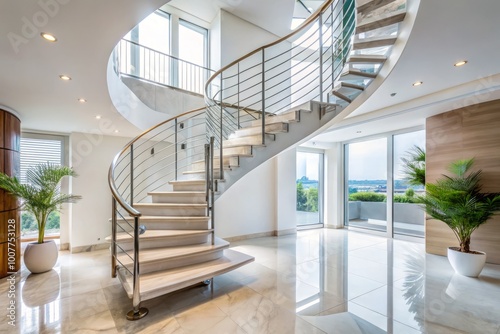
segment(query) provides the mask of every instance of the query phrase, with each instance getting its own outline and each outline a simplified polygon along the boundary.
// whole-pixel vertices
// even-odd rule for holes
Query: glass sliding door
[[[415,202],[416,195],[421,195],[424,191],[424,185],[413,185],[408,183],[404,178],[405,165],[404,160],[412,160],[412,156],[419,153],[415,151],[417,146],[425,150],[425,130],[417,131],[393,136],[394,144],[394,185],[393,208],[394,234],[407,235],[420,237],[424,237],[424,225],[425,217],[424,212]]]
[[[387,232],[387,138],[378,139],[354,143],[345,145],[346,175],[346,183],[347,187],[346,192],[347,197],[345,213],[346,219],[345,224],[349,226]]]
[[[367,229],[386,233],[387,237],[391,238],[396,236],[425,237],[424,227],[425,218],[423,210],[416,204],[416,197],[424,192],[424,184],[411,184],[405,178],[405,161],[412,160],[412,155],[417,155],[419,147],[425,151],[425,129],[411,132],[401,133],[389,133],[378,139],[348,143],[344,145],[345,177],[345,226]],[[425,164],[425,153],[422,161],[417,163]]]
[[[323,200],[323,153],[309,152],[302,152],[297,152],[296,167],[296,187],[297,193],[296,212],[297,226],[308,226],[312,227],[319,224],[323,225],[323,216],[322,212]]]

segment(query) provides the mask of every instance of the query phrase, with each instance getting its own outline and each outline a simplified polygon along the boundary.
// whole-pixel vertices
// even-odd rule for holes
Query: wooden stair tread
[[[346,62],[349,63],[357,63],[361,64],[376,63],[384,63],[387,59],[387,57],[383,55],[352,55],[350,56],[349,56]]]
[[[198,185],[205,184],[205,180],[177,180],[175,181],[169,181],[169,184],[173,185],[176,184],[187,184]]]
[[[150,222],[159,221],[197,221],[204,222],[209,220],[211,218],[208,216],[141,216],[139,221],[146,221]],[[135,219],[132,217],[123,217],[126,219],[118,219],[119,221],[128,220],[132,221]]]
[[[223,141],[223,147],[229,148],[233,147],[248,146],[263,146],[262,141],[262,135],[260,132],[259,134],[255,134],[247,136],[241,137],[236,137],[228,139]],[[275,140],[275,135],[271,134],[265,134],[265,139],[266,141],[271,140]]]
[[[406,14],[406,10],[401,10],[388,14],[390,15],[385,15],[373,18],[367,19],[358,24],[356,28],[356,34],[358,34],[383,27],[393,24],[398,23],[404,20]]]
[[[288,122],[281,121],[275,123],[265,124],[265,134],[273,134],[284,133],[288,132]],[[251,135],[260,134],[262,133],[262,124],[250,126],[239,129],[233,133],[238,137],[243,137]]]
[[[350,98],[343,94],[337,91],[333,90],[332,92],[332,96],[333,95],[347,102],[347,103],[351,103],[353,101]]]
[[[348,80],[346,81],[353,80],[353,81],[367,79],[372,79],[376,78],[377,74],[375,73],[362,72],[362,71],[354,69],[350,69],[345,72],[341,74],[339,80]]]
[[[186,196],[192,196],[201,195],[205,195],[205,192],[201,191],[167,191],[163,192],[159,191],[154,191],[156,192],[148,192],[148,196],[159,195]]]
[[[187,208],[191,207],[202,208],[206,207],[208,205],[205,203],[134,203],[133,207],[159,207],[157,208],[162,207],[183,208]]]
[[[394,45],[395,41],[396,43],[397,37],[395,36],[391,36],[387,37],[378,37],[362,39],[356,39],[353,43],[353,50],[359,50],[372,48],[386,46]]]
[[[387,5],[391,3],[395,2],[395,0],[372,0],[364,3],[360,5],[356,8],[359,14],[360,13],[366,13],[374,11],[374,10]]]
[[[271,124],[283,122],[287,123],[294,122],[300,122],[300,111],[301,111],[298,107],[297,110],[295,110],[275,115],[272,115],[266,116],[265,120],[265,124]],[[255,120],[257,121],[252,121],[249,126],[249,127],[258,126],[262,124],[262,120]]]
[[[140,276],[141,299],[146,300],[154,298],[204,281],[211,278],[222,274],[254,261],[254,257],[230,249],[226,249],[223,256],[219,259],[182,267],[170,269],[144,274]],[[133,292],[132,278],[125,269],[118,270],[118,275],[129,297],[132,298]]]
[[[172,238],[184,236],[188,236],[203,235],[210,234],[213,230],[146,230],[146,232],[140,235],[139,239],[155,239]],[[121,232],[117,233],[117,241],[120,242],[128,241],[133,242],[133,233],[131,230],[131,235],[125,232]],[[111,236],[109,236],[104,239],[109,242],[111,241]]]
[[[148,249],[141,250],[139,253],[140,263],[143,264],[165,260],[169,260],[186,256],[192,256],[203,253],[222,249],[229,247],[229,242],[216,237],[215,240],[215,244],[208,243],[191,245]],[[133,266],[133,260],[126,254],[120,254],[116,256],[120,262],[125,266]]]

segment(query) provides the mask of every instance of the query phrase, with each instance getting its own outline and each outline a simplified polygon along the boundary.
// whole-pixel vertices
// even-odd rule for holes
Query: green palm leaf
[[[51,212],[58,211],[63,203],[73,203],[80,199],[81,196],[69,194],[60,194],[60,182],[64,177],[77,176],[71,167],[61,166],[50,163],[45,163],[34,166],[28,169],[26,173],[27,184],[21,184],[19,180],[15,177],[11,177],[3,173],[0,173],[0,187],[9,193],[22,200],[22,208],[27,211],[32,212],[37,221],[39,234],[38,239],[38,243],[43,243],[45,227],[47,219]]]
[[[463,252],[470,252],[470,239],[473,232],[480,226],[488,221],[498,211],[500,211],[500,193],[481,193],[482,188],[480,182],[482,174],[482,170],[474,171],[470,171],[474,163],[474,159],[467,159],[465,160],[459,160],[451,163],[448,169],[453,175],[444,175],[434,183],[430,183],[426,184],[426,192],[425,196],[419,196],[418,200],[422,205],[426,213],[431,217],[442,221],[448,225],[460,242],[460,250]]]

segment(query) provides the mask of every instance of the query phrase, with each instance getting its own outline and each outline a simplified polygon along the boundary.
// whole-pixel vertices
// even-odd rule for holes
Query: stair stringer
[[[218,182],[216,198],[220,197],[224,191],[228,189],[246,174],[265,162],[286,150],[296,146],[323,131],[328,126],[329,122],[340,114],[342,107],[337,105],[335,111],[328,112],[320,117],[321,113],[320,109],[321,103],[312,101],[309,104],[309,110],[305,109],[292,109],[287,112],[300,111],[300,122],[290,122],[288,132],[276,134],[274,141],[267,141],[265,146],[258,147],[253,146],[253,157],[240,157],[240,166],[234,169],[225,171],[223,182]]]

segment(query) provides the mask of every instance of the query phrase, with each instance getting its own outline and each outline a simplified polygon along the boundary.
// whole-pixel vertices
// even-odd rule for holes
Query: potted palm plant
[[[76,176],[75,172],[69,167],[56,165],[51,163],[46,163],[34,166],[28,169],[26,173],[26,184],[21,183],[16,177],[12,177],[0,172],[0,187],[22,201],[21,208],[33,214],[37,222],[38,232],[38,238],[37,242],[28,244],[24,253],[24,262],[27,268],[33,273],[39,273],[51,270],[57,261],[58,253],[57,246],[53,240],[48,241],[44,241],[45,226],[50,213],[55,211],[59,211],[61,204],[66,203],[75,202],[82,197],[75,195],[60,193],[60,184],[62,179],[67,176]]]
[[[486,260],[486,253],[470,249],[471,235],[477,228],[488,221],[500,208],[500,193],[482,193],[480,183],[482,170],[470,171],[475,159],[453,161],[448,168],[452,176],[444,175],[434,183],[426,183],[426,196],[419,196],[418,199],[427,214],[432,218],[443,221],[453,231],[459,242],[459,247],[448,247],[448,259],[457,273],[467,276],[477,277],[483,268]]]

